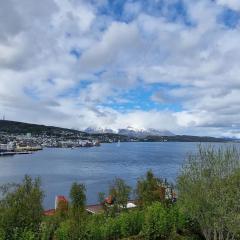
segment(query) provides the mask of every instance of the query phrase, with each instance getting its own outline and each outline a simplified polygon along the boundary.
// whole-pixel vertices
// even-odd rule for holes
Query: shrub
[[[43,207],[42,208],[43,193],[40,187],[40,179],[33,180],[30,176],[25,176],[21,184],[2,187],[3,193],[2,191],[3,197],[0,203],[0,228],[4,230],[6,239],[12,239],[17,233],[20,237],[21,234],[29,234],[26,238],[29,237],[30,239],[30,232],[38,234],[42,219]]]
[[[143,233],[145,237],[145,239],[153,240],[158,239],[166,239],[170,236],[172,228],[171,223],[170,225],[168,217],[169,215],[167,209],[160,203],[156,202],[158,203],[155,203],[151,206],[146,209],[144,226],[143,227]]]
[[[142,211],[135,210],[125,213],[121,214],[119,217],[120,224],[121,226],[121,236],[123,237],[127,237],[139,234],[139,233],[142,229],[142,228],[144,221],[144,215]]]
[[[181,174],[178,179],[179,201],[192,220],[196,221],[199,225],[203,234],[207,240],[216,239],[236,239],[239,233],[240,219],[240,212],[239,205],[240,193],[239,189],[240,181],[240,154],[236,149],[231,147],[215,149],[212,147],[200,147],[198,153],[194,155],[190,155],[188,160],[183,167]]]

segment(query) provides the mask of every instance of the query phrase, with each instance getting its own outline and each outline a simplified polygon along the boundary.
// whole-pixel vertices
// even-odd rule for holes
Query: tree
[[[32,233],[38,235],[42,218],[43,210],[42,203],[43,197],[43,193],[40,187],[40,179],[38,178],[34,180],[29,176],[26,175],[24,178],[22,183],[17,185],[8,186],[1,189],[5,189],[2,193],[3,197],[0,203],[0,229],[4,229],[6,239],[11,239],[18,234],[20,235],[27,234],[29,238]]]
[[[85,195],[86,190],[85,186],[83,184],[79,184],[75,182],[74,184],[73,182],[70,192],[71,203],[73,213],[74,211],[74,215],[76,214],[83,213],[85,211],[86,199],[86,193]]]
[[[103,211],[107,216],[108,214],[108,207],[105,201],[105,193],[103,192],[99,192],[98,195],[98,200],[101,206],[102,206]]]
[[[150,206],[146,209],[145,218],[145,223],[143,227],[144,239],[154,240],[157,239],[168,239],[171,234],[172,227],[171,224],[170,220],[168,217],[168,211],[161,203],[157,202]]]
[[[119,219],[120,224],[121,228],[121,236],[124,237],[128,237],[133,236],[139,234],[142,229],[144,221],[144,212],[136,209],[135,209],[132,211],[124,212],[120,214]]]
[[[113,184],[113,185],[110,186],[109,193],[111,195],[117,210],[119,211],[122,207],[122,209],[126,209],[129,198],[131,191],[131,187],[127,185],[123,179],[117,178],[116,178]]]
[[[165,190],[164,188],[164,192],[163,194],[162,187],[163,181],[160,179],[155,177],[151,170],[149,170],[146,174],[146,176],[147,177],[138,179],[136,192],[137,196],[138,204],[143,206],[147,206],[152,204],[153,202],[158,201],[165,199],[165,194],[164,196]]]
[[[181,174],[178,179],[179,201],[191,218],[199,223],[202,233],[207,240],[221,240],[236,239],[239,234],[240,218],[240,193],[239,189],[240,183],[240,163],[239,152],[233,147],[228,147],[216,149],[212,147],[204,147],[200,146],[198,153],[194,155],[190,155],[182,170]]]
[[[70,192],[71,204],[71,216],[70,220],[67,224],[68,228],[70,229],[69,234],[70,237],[67,239],[85,239],[86,229],[86,214],[85,210],[86,200],[86,193],[85,195],[86,190],[85,186],[83,184],[79,184],[75,182],[72,185]]]

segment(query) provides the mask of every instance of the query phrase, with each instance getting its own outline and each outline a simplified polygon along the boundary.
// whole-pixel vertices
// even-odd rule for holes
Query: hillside
[[[4,120],[0,120],[0,132],[3,132],[11,134],[24,134],[28,133],[35,134],[40,134],[55,135],[63,133],[76,134],[81,134],[86,135],[86,133],[71,129],[63,128],[58,127],[41,125],[29,123],[25,123],[21,122]]]
[[[157,136],[149,136],[146,138],[142,139],[142,141],[152,142],[156,142],[165,141],[163,140],[170,142],[226,142],[231,141],[231,139],[221,138],[212,137],[206,136],[199,136],[181,135],[176,135],[174,136],[165,136],[161,137]]]
[[[231,141],[231,139],[219,138],[204,136],[205,137],[199,136],[180,135],[166,136],[150,136],[152,135],[144,136],[128,136],[123,134],[113,133],[88,133],[72,129],[50,126],[41,125],[21,122],[4,120],[0,120],[0,131],[9,134],[23,134],[30,133],[33,135],[37,135],[60,136],[79,137],[84,138],[86,137],[91,138],[98,139],[102,142],[115,142],[119,140],[123,142],[130,141],[153,142],[160,142],[164,141],[177,142],[222,142]]]

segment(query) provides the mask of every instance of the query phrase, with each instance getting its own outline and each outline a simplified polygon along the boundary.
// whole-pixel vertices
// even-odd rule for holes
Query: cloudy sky
[[[240,137],[240,0],[94,0],[43,0],[39,1],[29,0],[1,0],[0,5],[0,114],[11,120],[39,123],[82,129],[89,127],[119,128],[126,127],[167,129],[178,134],[184,134]]]

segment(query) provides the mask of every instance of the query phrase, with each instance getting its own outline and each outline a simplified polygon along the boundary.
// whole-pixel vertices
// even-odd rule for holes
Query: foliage
[[[126,237],[135,235],[139,234],[142,229],[144,221],[144,211],[134,210],[129,213],[124,213],[120,215],[119,220],[121,224],[121,235],[122,237]]]
[[[239,189],[240,183],[240,163],[239,152],[234,147],[220,148],[216,150],[212,147],[204,147],[200,146],[197,155],[190,155],[188,160],[184,166],[181,174],[178,180],[179,199],[180,203],[191,218],[199,223],[202,233],[205,237],[208,240],[238,239],[240,222],[240,193]]]
[[[124,212],[120,213],[118,216],[114,217],[106,217],[103,215],[93,216],[92,215],[90,219],[91,219],[88,223],[88,238],[85,239],[89,239],[100,240],[115,239],[119,239],[121,238],[139,234],[142,228],[142,227],[144,220],[144,214],[142,211],[136,210],[132,210],[134,211]]]
[[[40,226],[42,219],[43,208],[42,207],[43,193],[40,187],[40,181],[38,178],[34,180],[29,176],[25,176],[22,183],[16,186],[5,191],[3,195],[3,198],[0,202],[0,229],[3,229],[5,233],[4,234],[6,239],[12,239],[17,233],[18,235],[25,234],[25,239],[30,238],[32,232],[38,235]]]
[[[161,194],[160,187],[163,182],[162,181],[162,180],[155,177],[151,170],[149,170],[146,174],[145,178],[142,178],[138,179],[136,192],[138,203],[139,205],[144,206],[148,206],[152,204],[153,202],[163,200],[164,197]]]
[[[57,211],[57,214],[53,216],[47,217],[44,218],[42,224],[41,223],[40,234],[40,239],[43,240],[47,240],[52,239],[56,230],[59,226],[65,219],[60,215],[59,215]]]
[[[156,202],[151,206],[147,208],[145,216],[145,221],[143,229],[145,239],[153,240],[158,239],[168,239],[171,233],[171,224],[172,224],[169,218],[168,219],[169,215],[167,209],[160,203]]]
[[[13,239],[16,240],[35,240],[37,236],[35,235],[37,234],[30,230],[25,229],[27,230],[17,229],[18,228],[14,229]]]
[[[88,215],[85,210],[86,198],[85,192],[86,190],[84,184],[73,183],[70,192],[71,201],[68,208],[66,205],[59,207],[54,216],[42,217],[43,210],[42,203],[43,194],[40,188],[40,179],[33,180],[28,176],[25,177],[21,185],[7,185],[1,188],[3,197],[0,201],[0,240],[90,240],[140,239],[185,240],[198,240],[198,225],[202,226],[197,214],[199,209],[206,211],[209,226],[219,226],[217,225],[211,225],[214,220],[217,224],[221,215],[222,223],[226,224],[224,229],[236,233],[236,235],[230,235],[236,239],[238,228],[238,219],[233,214],[233,210],[229,208],[232,203],[236,214],[238,210],[236,205],[238,202],[234,195],[238,193],[238,189],[230,189],[226,186],[221,186],[221,181],[217,180],[217,169],[221,172],[222,180],[229,186],[236,186],[240,183],[239,178],[239,172],[234,170],[237,166],[236,162],[231,161],[231,168],[225,163],[221,162],[223,165],[221,169],[217,168],[213,171],[210,167],[206,169],[198,176],[195,168],[193,172],[184,171],[178,182],[180,197],[180,201],[166,204],[160,190],[164,183],[159,179],[155,177],[151,171],[147,172],[146,177],[138,180],[137,191],[138,201],[144,207],[126,210],[126,206],[130,195],[131,189],[122,179],[116,179],[110,187],[109,192],[114,200],[114,206],[107,206],[107,211],[114,210],[114,214],[106,214]],[[197,196],[200,187],[201,192],[205,185],[210,186],[211,193],[204,192],[205,198],[200,194],[200,201]],[[222,194],[227,190],[227,194],[224,199],[225,203],[218,201],[214,194],[218,191]],[[218,211],[211,216],[210,210],[203,203],[209,204],[213,209]],[[104,202],[105,194],[99,194],[100,203]],[[216,205],[221,203],[225,207],[229,207],[226,211]],[[223,169],[228,169],[228,173],[222,173]],[[185,183],[193,189],[185,188]],[[211,177],[214,173],[215,178]],[[201,204],[200,208],[197,204]],[[199,181],[192,181],[196,179]]]
[[[71,239],[71,235],[70,237],[71,231],[71,225],[69,221],[64,221],[66,222],[62,222],[59,227],[56,231],[54,235],[55,239],[58,240],[64,240]]]
[[[56,231],[54,235],[54,239],[59,240],[83,240],[88,239],[87,234],[87,221],[83,221],[77,222],[71,219],[68,219],[60,224],[59,228]]]
[[[74,219],[75,217],[75,220],[80,221],[83,214],[85,210],[86,200],[86,193],[85,195],[86,190],[85,186],[83,184],[79,184],[75,182],[76,183],[73,183],[70,191],[71,205],[71,212]]]
[[[126,208],[129,197],[131,191],[131,187],[128,186],[123,179],[117,178],[116,178],[112,186],[110,186],[109,194],[111,195],[114,200],[114,206],[118,211],[122,208]]]

